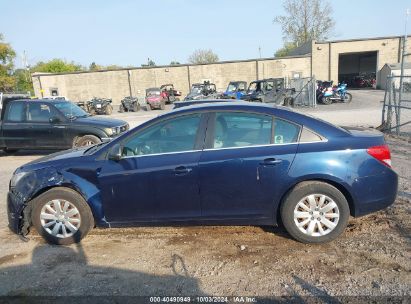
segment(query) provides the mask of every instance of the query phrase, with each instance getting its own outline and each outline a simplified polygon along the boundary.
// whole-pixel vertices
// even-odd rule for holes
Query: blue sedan
[[[182,107],[148,121],[108,143],[51,154],[18,168],[11,179],[8,195],[8,217],[10,230],[25,236],[32,225],[49,243],[68,244],[80,241],[94,227],[111,227],[161,223],[223,224],[246,225],[275,225],[281,222],[292,237],[304,243],[320,243],[333,240],[343,232],[350,216],[358,217],[387,207],[396,200],[398,177],[391,167],[390,153],[381,132],[365,129],[341,128],[320,120],[280,107],[250,103],[233,102],[229,103],[213,103]]]

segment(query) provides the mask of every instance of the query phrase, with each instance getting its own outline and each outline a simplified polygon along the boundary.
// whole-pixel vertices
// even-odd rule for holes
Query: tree
[[[45,62],[40,61],[30,70],[33,72],[56,73],[71,72],[80,71],[85,69],[80,65],[73,62],[66,62],[65,60],[59,59],[52,59],[51,61]]]
[[[296,48],[296,44],[292,42],[285,42],[283,47],[277,50],[274,55],[276,57],[283,57],[289,55],[289,54],[292,50]]]
[[[142,67],[151,67],[156,66],[155,62],[149,58],[147,60],[147,64],[141,64]]]
[[[89,65],[89,70],[92,71],[96,71],[104,69],[104,66],[96,64],[97,63],[93,62]]]
[[[14,66],[13,61],[16,55],[15,51],[13,49],[9,44],[5,42],[2,34],[0,34],[0,92],[9,92],[14,90],[16,82],[16,79],[12,75],[13,68]]]
[[[170,65],[180,65],[180,62],[176,61],[172,61],[171,60]]]
[[[197,64],[214,63],[219,61],[219,59],[218,55],[214,53],[211,49],[205,50],[207,49],[197,49],[189,56],[188,61],[193,64]]]
[[[16,91],[19,92],[29,92],[29,91],[33,94],[35,93],[34,92],[30,74],[30,71],[25,69],[16,69],[13,74],[15,78],[16,82]]]
[[[275,17],[274,22],[279,23],[281,26],[285,43],[290,43],[286,49],[286,44],[283,49],[290,51],[290,47],[294,44],[294,48],[310,40],[326,40],[331,34],[334,28],[335,23],[331,16],[332,14],[332,6],[325,0],[284,0],[283,7],[287,14],[283,16],[279,16]]]

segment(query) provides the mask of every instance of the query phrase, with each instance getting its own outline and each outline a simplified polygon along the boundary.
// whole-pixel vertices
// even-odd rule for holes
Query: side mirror
[[[115,144],[110,150],[108,154],[108,159],[116,161],[118,161],[122,159],[122,148],[120,144]]]
[[[51,124],[55,124],[61,122],[60,118],[53,116],[55,117],[51,117],[49,120],[49,121]]]

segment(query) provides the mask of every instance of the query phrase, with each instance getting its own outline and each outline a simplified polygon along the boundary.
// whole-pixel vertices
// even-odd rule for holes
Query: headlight
[[[30,172],[26,172],[22,171],[24,172],[20,172],[13,175],[10,182],[10,187],[15,187],[20,180],[26,175]]]
[[[114,136],[120,133],[120,127],[115,127],[111,128],[105,128],[105,132],[106,132],[108,136]]]

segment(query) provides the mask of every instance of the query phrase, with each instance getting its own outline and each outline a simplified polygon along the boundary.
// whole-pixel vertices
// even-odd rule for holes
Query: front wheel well
[[[281,214],[280,216],[281,205],[284,203],[285,199],[289,193],[299,185],[303,183],[310,182],[321,182],[326,183],[336,188],[343,194],[347,201],[349,206],[351,216],[355,216],[355,209],[354,202],[353,198],[348,190],[342,185],[334,181],[329,180],[325,179],[310,179],[308,180],[304,180],[299,182],[295,184],[286,191],[281,198],[280,203],[277,208],[276,213],[276,217],[277,223],[281,222]]]

